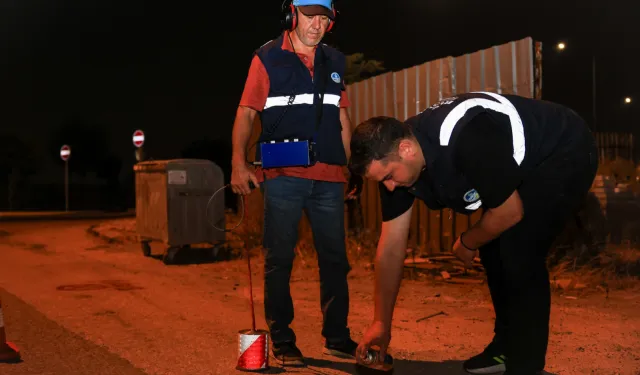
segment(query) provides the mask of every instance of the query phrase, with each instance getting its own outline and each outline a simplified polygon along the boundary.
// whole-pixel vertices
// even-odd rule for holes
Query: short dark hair
[[[377,116],[369,119],[358,125],[353,132],[350,145],[351,155],[349,166],[351,173],[358,175],[364,175],[373,161],[382,160],[392,155],[396,155],[400,141],[404,139],[413,138],[413,134],[409,125],[393,117],[381,116]]]

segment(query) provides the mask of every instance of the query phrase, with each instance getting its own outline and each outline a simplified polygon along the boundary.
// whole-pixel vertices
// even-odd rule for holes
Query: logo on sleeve
[[[477,201],[480,197],[478,192],[474,189],[470,190],[471,191],[466,192],[463,198],[465,202],[471,203]]]
[[[334,73],[331,73],[331,79],[336,83],[340,83],[341,79],[340,75],[336,72],[332,72]]]

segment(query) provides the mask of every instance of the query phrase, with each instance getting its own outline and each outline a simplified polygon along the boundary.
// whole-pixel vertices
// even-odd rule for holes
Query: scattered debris
[[[597,285],[596,287],[597,289],[605,292],[606,294],[606,299],[610,298],[609,297],[609,289],[608,285],[604,285],[606,286],[604,287],[600,285]]]
[[[440,311],[440,312],[432,314],[428,316],[421,318],[415,321],[418,322],[425,320],[441,315],[449,315],[443,311]]]
[[[446,271],[441,271],[440,273],[442,276],[444,280],[451,279],[451,278],[450,274]]]
[[[89,283],[73,284],[61,285],[55,288],[60,291],[91,291],[107,289],[111,288],[120,291],[127,291],[139,289],[144,289],[141,287],[132,285],[132,284],[126,281],[120,280],[105,280],[95,283]]]
[[[452,277],[451,279],[445,280],[447,283],[458,284],[475,284],[480,285],[484,284],[485,280],[484,278],[470,278]]]

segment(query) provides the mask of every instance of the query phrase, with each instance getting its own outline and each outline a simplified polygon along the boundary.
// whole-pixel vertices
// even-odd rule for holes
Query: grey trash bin
[[[167,246],[162,259],[167,264],[173,263],[177,252],[196,244],[210,244],[215,255],[225,241],[225,232],[212,227],[225,228],[224,192],[220,191],[212,200],[212,195],[224,185],[223,170],[212,161],[196,159],[176,159],[172,160],[145,161],[134,165],[136,190],[136,225],[144,256],[151,256],[150,241],[159,241]]]

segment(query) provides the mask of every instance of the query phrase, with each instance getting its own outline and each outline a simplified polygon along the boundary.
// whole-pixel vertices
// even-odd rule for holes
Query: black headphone
[[[281,6],[282,15],[281,22],[282,27],[286,30],[291,31],[295,29],[297,25],[297,11],[296,7],[292,4],[293,0],[284,0]],[[334,2],[332,0],[331,10],[333,14],[333,20],[331,19],[326,31],[327,32],[331,31],[335,24],[335,20],[337,16],[337,12],[335,8]]]

